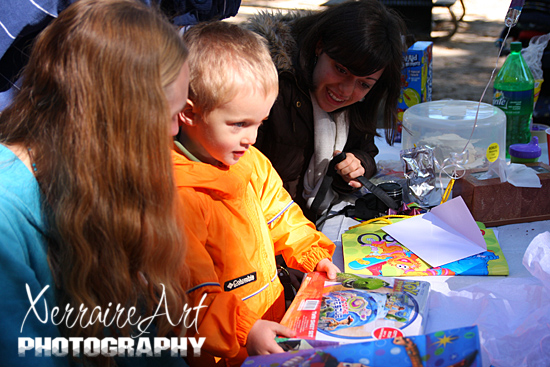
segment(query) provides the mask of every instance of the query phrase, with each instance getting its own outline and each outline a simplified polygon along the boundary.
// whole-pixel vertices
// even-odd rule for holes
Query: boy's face
[[[201,118],[200,114],[196,114],[196,119],[192,128],[185,130],[190,140],[190,146],[186,146],[195,156],[203,162],[218,165],[220,162],[228,166],[235,164],[256,141],[257,133],[262,121],[266,119],[275,100],[277,94],[275,90],[264,98],[263,93],[257,93],[251,86],[244,86],[238,93],[234,99],[216,108]]]

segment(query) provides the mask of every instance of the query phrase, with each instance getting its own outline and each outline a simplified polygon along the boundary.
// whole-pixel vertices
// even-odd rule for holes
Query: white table
[[[478,325],[482,342],[483,366],[508,367],[531,366],[535,367],[550,366],[550,354],[541,354],[540,347],[550,351],[550,290],[529,272],[521,262],[528,246],[537,235],[550,230],[550,220],[495,227],[503,253],[508,263],[509,269],[509,276],[440,276],[410,277],[414,279],[428,281],[431,285],[430,306],[425,333],[473,325]],[[357,221],[341,216],[328,220],[322,231],[338,245],[333,260],[336,265],[344,270],[341,239],[341,234]],[[519,364],[532,356],[537,360],[531,364]],[[515,346],[518,350],[510,349],[509,345]],[[510,359],[510,354],[518,360]]]
[[[411,278],[431,282],[430,305],[425,333],[478,324],[482,344],[483,366],[507,367],[532,366],[550,366],[550,287],[550,283],[545,285],[528,271],[522,263],[525,252],[533,239],[538,235],[550,231],[550,220],[508,225],[494,228],[504,255],[509,265],[509,276],[432,276]],[[344,271],[341,236],[349,227],[359,222],[341,215],[327,220],[322,230],[338,246],[332,260]],[[378,141],[381,152],[378,160],[390,160],[399,157],[399,146],[389,147]],[[545,246],[550,253],[550,242]]]

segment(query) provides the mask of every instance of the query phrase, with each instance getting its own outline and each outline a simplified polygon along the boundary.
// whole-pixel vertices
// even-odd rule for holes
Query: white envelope
[[[456,197],[432,209],[427,213],[409,218],[381,228],[387,233],[430,265],[436,267],[486,251],[486,244],[480,230],[462,198]]]

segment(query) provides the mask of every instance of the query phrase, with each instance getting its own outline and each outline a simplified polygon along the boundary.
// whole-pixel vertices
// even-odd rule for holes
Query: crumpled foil
[[[435,165],[433,149],[427,146],[422,146],[400,151],[400,155],[403,162],[403,172],[406,179],[406,191],[409,201],[413,201],[423,207],[430,207],[439,204],[439,200],[437,198]]]

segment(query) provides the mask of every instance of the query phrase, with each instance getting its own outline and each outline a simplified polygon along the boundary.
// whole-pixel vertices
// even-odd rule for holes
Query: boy
[[[281,253],[289,266],[306,272],[323,271],[332,279],[339,270],[330,260],[336,246],[307,220],[282,186],[282,182],[267,158],[253,147],[259,125],[268,115],[278,93],[278,76],[266,46],[256,34],[225,21],[193,26],[183,35],[189,49],[190,85],[188,104],[180,114],[181,129],[174,154],[177,187],[184,204],[182,216],[188,241],[188,259],[191,287],[188,293],[191,305],[196,306],[205,294],[204,306],[197,319],[198,331],[193,328],[187,331],[187,336],[207,337],[199,358],[188,356],[191,366],[240,365],[248,354],[263,354],[283,351],[274,341],[275,335],[292,336],[293,332],[277,323],[285,313],[283,288],[278,279],[274,255]]]

